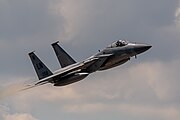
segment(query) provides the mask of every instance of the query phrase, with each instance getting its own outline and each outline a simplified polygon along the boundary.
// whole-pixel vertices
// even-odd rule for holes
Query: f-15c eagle
[[[33,87],[41,85],[48,83],[52,83],[55,86],[63,86],[74,83],[81,80],[85,78],[90,74],[97,71],[100,71],[112,68],[122,64],[128,61],[132,57],[144,52],[151,48],[152,46],[146,44],[134,43],[128,42],[124,40],[118,40],[105,48],[101,51],[100,51],[96,54],[88,58],[81,62],[76,62],[71,56],[67,54],[63,48],[58,45],[58,42],[53,43],[52,46],[54,50],[59,62],[61,66],[61,69],[53,73],[50,70],[35,54],[34,52],[29,53],[30,58],[32,62],[36,72],[39,79],[40,80],[36,82]]]

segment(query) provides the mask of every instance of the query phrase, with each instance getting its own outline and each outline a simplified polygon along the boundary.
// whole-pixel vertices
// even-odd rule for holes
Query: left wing
[[[83,70],[87,70],[87,72],[93,72],[99,68],[109,56],[113,55],[111,54],[103,54],[105,55],[100,55],[91,57],[82,62],[73,64],[66,67],[62,68],[55,72],[54,73],[54,74],[42,79],[37,82],[34,83],[30,85],[28,85],[22,90],[25,90],[35,87],[43,85],[48,83],[52,83],[54,84],[56,79],[55,78],[63,76],[69,73],[75,72],[73,73],[79,72]]]
[[[76,63],[72,65],[65,67],[57,71],[52,75],[45,78],[41,80],[40,80],[33,85],[37,86],[42,85],[49,83],[55,83],[55,78],[58,77],[63,76],[74,71],[76,72],[86,68],[91,65],[99,59],[97,58],[92,58],[91,60],[87,60],[79,63]]]
[[[53,83],[56,81],[54,81],[56,77],[64,76],[65,75],[72,72],[80,72],[82,70],[94,70],[96,65],[96,68],[99,68],[109,56],[113,55],[111,54],[107,54],[105,55],[101,55],[92,57],[82,62],[73,64],[69,66],[63,68],[57,71],[52,75],[41,80],[35,83],[35,85],[42,85],[48,83]]]

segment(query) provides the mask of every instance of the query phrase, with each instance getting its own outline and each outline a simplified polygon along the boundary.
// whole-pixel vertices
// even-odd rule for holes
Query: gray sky
[[[179,52],[180,40],[180,0],[122,0],[61,0],[18,0],[14,1],[8,0],[0,0],[0,54],[1,58],[0,63],[0,72],[1,88],[8,88],[8,90],[14,90],[7,84],[14,83],[19,81],[36,80],[37,78],[27,54],[36,49],[36,53],[47,65],[53,71],[59,69],[59,65],[50,44],[55,41],[59,40],[62,47],[78,61],[85,59],[95,53],[100,49],[119,39],[127,39],[133,42],[140,42],[152,44],[152,49],[141,55],[137,59],[133,59],[129,62],[119,67],[107,71],[94,73],[84,80],[75,84],[60,88],[49,85],[44,86],[30,90],[5,98],[1,100],[2,108],[0,119],[7,120],[48,120],[50,119],[57,120],[61,119],[66,120],[74,119],[72,120],[107,120],[112,119],[117,120],[121,119],[132,120],[146,119],[147,120],[167,120],[171,119],[180,120],[180,91],[179,84],[180,56]]]

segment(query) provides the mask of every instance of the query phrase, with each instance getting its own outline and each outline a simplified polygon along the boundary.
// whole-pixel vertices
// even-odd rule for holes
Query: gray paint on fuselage
[[[55,84],[53,85],[55,86],[61,86],[70,84],[81,80],[88,76],[89,74],[97,71],[109,69],[125,63],[126,62],[132,57],[143,52],[144,52],[150,48],[152,46],[145,44],[130,43],[122,40],[118,40],[118,41],[113,43],[101,51],[85,60],[84,61],[73,64],[70,65],[60,69],[54,73],[53,74],[53,75],[47,77],[37,82],[35,85],[40,85],[48,83],[47,82]]]
[[[113,47],[115,48],[108,47],[104,49],[99,53],[96,55],[94,56],[97,56],[103,54],[114,54],[108,58],[107,59],[100,68],[99,70],[104,70],[115,67],[116,66],[120,65],[128,61],[130,58],[131,57],[135,55],[135,51],[132,49],[134,48],[133,45],[135,44],[127,44],[126,46],[118,47]]]

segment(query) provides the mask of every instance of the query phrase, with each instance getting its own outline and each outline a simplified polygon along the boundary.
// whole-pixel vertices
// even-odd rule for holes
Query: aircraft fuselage
[[[39,78],[41,78],[41,80],[40,81],[36,83],[36,85],[40,85],[44,84],[48,82],[54,84],[54,86],[62,86],[74,83],[75,82],[79,81],[85,78],[90,74],[94,72],[99,71],[105,70],[118,66],[127,62],[130,58],[146,51],[151,48],[151,46],[146,44],[132,43],[122,40],[118,40],[107,47],[101,51],[87,59],[81,62],[77,63],[59,46],[58,46],[57,42],[52,44],[57,56],[59,61],[63,68],[60,69],[54,73],[51,72],[37,57],[33,52],[29,54],[34,66]],[[46,73],[43,77],[42,73]]]

